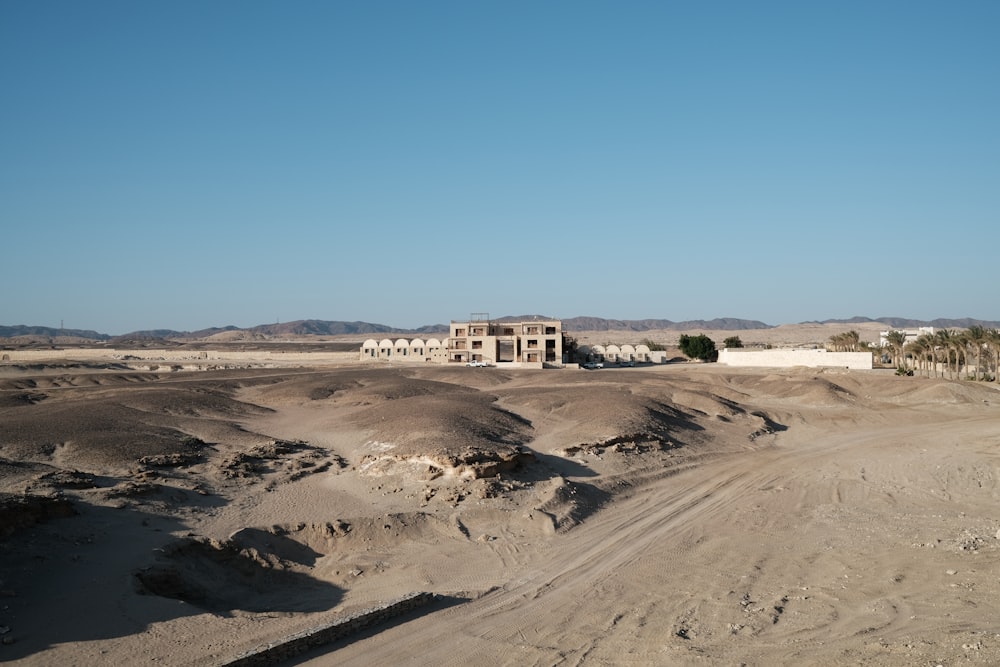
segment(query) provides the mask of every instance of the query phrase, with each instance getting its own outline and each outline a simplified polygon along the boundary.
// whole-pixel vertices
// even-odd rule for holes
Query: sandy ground
[[[950,665],[1000,663],[1000,396],[994,386],[871,372],[730,369],[699,363],[593,371],[371,366],[283,370],[266,369],[162,375],[68,365],[48,369],[5,367],[0,376],[0,638],[0,661],[16,665],[218,665],[249,649],[412,591],[438,592],[442,602],[424,612],[288,664],[540,665],[793,664]]]

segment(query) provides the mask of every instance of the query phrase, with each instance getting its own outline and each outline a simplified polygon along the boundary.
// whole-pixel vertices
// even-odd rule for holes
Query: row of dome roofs
[[[362,350],[375,349],[395,349],[399,350],[404,349],[432,349],[446,347],[449,339],[445,338],[443,342],[435,338],[431,338],[426,341],[419,339],[410,340],[404,339],[398,339],[395,341],[388,339],[384,339],[377,341],[373,339],[369,339],[363,342]]]
[[[394,341],[390,339],[383,339],[379,341],[368,339],[362,344],[362,350],[410,350],[429,351],[448,347],[449,338],[440,339],[430,338],[425,341],[419,338],[410,340],[404,339],[398,339]],[[651,349],[645,344],[634,345],[626,344],[621,346],[612,344],[606,345],[580,345],[580,352],[616,357],[624,355],[649,355]]]

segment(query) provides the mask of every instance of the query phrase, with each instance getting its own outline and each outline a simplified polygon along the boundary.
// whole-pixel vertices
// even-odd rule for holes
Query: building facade
[[[472,319],[468,321],[451,322],[448,343],[448,362],[465,363],[476,361],[492,364],[507,363],[530,364],[563,364],[563,341],[562,322],[558,320],[535,320],[524,322],[495,322],[488,319]]]

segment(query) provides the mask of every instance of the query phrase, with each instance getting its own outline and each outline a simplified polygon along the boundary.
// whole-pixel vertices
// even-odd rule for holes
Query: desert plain
[[[436,601],[419,610],[281,663],[301,665],[1000,665],[1000,395],[995,384],[894,374],[891,370],[748,369],[680,362],[631,368],[536,370],[354,362],[170,372],[63,359],[35,364],[0,365],[0,661],[13,665],[225,665],[255,649],[414,592],[433,592]],[[833,330],[771,331],[777,342],[824,342]]]

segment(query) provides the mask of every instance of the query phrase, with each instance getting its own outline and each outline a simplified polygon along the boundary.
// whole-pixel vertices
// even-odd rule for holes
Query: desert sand
[[[780,664],[951,665],[1000,663],[1000,398],[996,385],[894,375],[891,371],[731,369],[712,364],[683,363],[593,371],[347,364],[327,367],[158,373],[68,362],[42,366],[0,366],[0,661],[14,665],[223,665],[250,650],[414,591],[435,592],[438,602],[395,621],[285,663],[315,665],[769,665]]]

